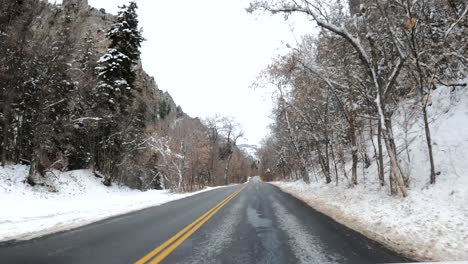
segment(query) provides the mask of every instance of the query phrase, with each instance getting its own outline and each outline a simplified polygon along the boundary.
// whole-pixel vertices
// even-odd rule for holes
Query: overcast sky
[[[233,116],[242,126],[246,134],[243,143],[257,144],[268,132],[269,117],[272,105],[269,93],[264,90],[252,90],[249,86],[262,69],[266,67],[277,54],[286,52],[286,42],[294,46],[296,37],[312,30],[313,24],[303,19],[295,18],[287,22],[282,16],[258,15],[249,15],[245,10],[250,0],[179,0],[175,1],[149,0],[137,0],[140,23],[146,40],[142,47],[142,60],[145,71],[154,77],[160,89],[168,91],[185,112],[193,117],[204,118],[218,113],[224,116]],[[128,0],[89,0],[89,4],[97,8],[105,8],[107,12],[116,14],[118,5],[128,3]],[[290,30],[294,27],[294,33]]]

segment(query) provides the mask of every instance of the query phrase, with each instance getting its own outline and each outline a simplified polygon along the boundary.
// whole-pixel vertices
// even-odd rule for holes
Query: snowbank
[[[51,174],[46,186],[38,186],[32,187],[23,182],[28,172],[28,166],[17,165],[0,167],[0,200],[1,204],[0,223],[0,241],[6,241],[16,239],[28,239],[55,232],[71,229],[110,217],[153,206],[189,196],[219,187],[209,188],[193,193],[176,194],[166,191],[152,190],[144,192],[121,186],[106,187],[88,170],[80,170],[63,173],[55,172],[56,178]]]
[[[326,185],[319,177],[319,182],[315,182],[315,176],[311,175],[312,182],[309,186],[303,182],[279,182],[273,183],[283,190],[303,200],[316,209],[332,217],[337,221],[370,237],[401,253],[419,260],[468,260],[468,104],[468,90],[463,86],[452,92],[450,88],[440,87],[432,93],[432,104],[429,108],[430,124],[433,139],[436,168],[440,173],[437,177],[437,183],[433,186],[429,184],[429,166],[423,124],[417,113],[412,110],[413,101],[402,103],[394,119],[394,129],[401,161],[405,171],[411,175],[409,194],[407,198],[389,196],[388,186],[381,188],[378,183],[375,163],[363,173],[360,167],[358,175],[359,185],[351,189],[344,178],[340,178],[341,182],[338,187],[334,184]],[[369,156],[374,156],[369,146]],[[407,152],[405,141],[410,144]],[[408,129],[405,133],[405,125]]]

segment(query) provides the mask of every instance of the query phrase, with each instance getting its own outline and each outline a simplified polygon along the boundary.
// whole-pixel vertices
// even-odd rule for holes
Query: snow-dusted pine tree
[[[138,27],[138,20],[136,12],[137,6],[135,2],[131,2],[128,6],[124,5],[120,7],[117,19],[108,32],[107,36],[110,41],[109,49],[99,60],[96,68],[98,76],[98,82],[96,88],[96,111],[99,115],[102,121],[98,130],[100,139],[101,149],[96,161],[96,169],[100,170],[107,175],[104,184],[109,186],[118,170],[116,164],[121,164],[130,154],[127,155],[122,153],[131,153],[132,146],[138,143],[144,127],[140,118],[135,118],[136,111],[132,111],[136,89],[134,85],[136,77],[134,66],[136,65],[140,57],[140,53],[139,49],[143,40],[141,31]]]
[[[137,6],[135,2],[131,2],[128,6],[124,5],[120,7],[121,11],[119,11],[117,20],[106,34],[110,41],[109,49],[100,59],[96,68],[98,75],[97,95],[99,103],[99,107],[105,107],[112,112],[117,111],[124,115],[128,114],[128,109],[132,102],[134,88],[135,74],[133,67],[140,58],[140,53],[139,49],[143,40],[141,31],[138,27],[138,21],[136,12]]]

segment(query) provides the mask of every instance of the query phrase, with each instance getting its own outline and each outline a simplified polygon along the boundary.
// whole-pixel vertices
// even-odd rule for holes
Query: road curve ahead
[[[329,218],[317,212],[302,202],[269,184],[258,181],[254,181],[249,183],[217,189],[151,208],[109,219],[80,228],[27,241],[0,244],[0,263],[138,263],[282,263],[376,263],[405,262],[406,260],[361,235],[338,224]]]

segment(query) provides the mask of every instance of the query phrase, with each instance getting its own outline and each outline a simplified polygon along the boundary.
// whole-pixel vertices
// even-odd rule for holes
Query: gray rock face
[[[39,43],[45,39],[49,39],[53,43],[65,30],[69,31],[68,37],[72,47],[68,56],[70,68],[80,68],[80,61],[90,44],[95,52],[90,59],[97,62],[100,56],[104,54],[108,48],[109,42],[106,36],[107,31],[116,19],[116,16],[101,11],[93,7],[88,5],[88,0],[63,0],[63,5],[56,5],[52,4],[56,0],[49,0],[49,3],[42,1],[41,7],[36,16],[32,19],[30,28],[33,34],[33,41]],[[180,118],[191,118],[183,112],[181,107],[176,104],[170,94],[159,89],[157,84],[154,78],[145,72],[140,61],[135,66],[136,77],[135,86],[139,88],[139,92],[136,96],[135,108],[145,109],[144,114],[144,120],[148,127],[161,126],[162,121],[169,124]],[[86,83],[95,78],[95,76],[87,75],[83,75],[78,71],[70,71],[70,74],[77,83]],[[170,106],[170,111],[164,118],[160,115],[162,107],[166,107]],[[41,1],[39,0],[23,0],[26,1]]]
[[[72,7],[87,8],[88,6],[88,0],[63,0],[63,6],[68,7]]]
[[[116,19],[114,15],[103,12],[93,7],[89,6],[88,0],[63,0],[63,4],[60,7],[49,3],[46,8],[42,9],[41,14],[34,19],[33,25],[34,37],[38,39],[50,38],[54,38],[60,34],[64,27],[68,27],[71,32],[70,37],[74,47],[71,52],[70,57],[70,64],[74,65],[82,53],[87,41],[92,41],[99,55],[104,54],[107,49],[109,43],[105,33]],[[135,67],[137,76],[136,85],[142,89],[140,96],[146,105],[147,109],[154,109],[154,112],[148,111],[147,121],[157,122],[154,116],[156,116],[159,101],[163,98],[171,107],[171,112],[176,114],[177,106],[170,95],[166,92],[159,90],[154,78],[145,72],[140,61]],[[29,2],[35,0],[25,0]],[[48,1],[53,3],[53,0]]]

